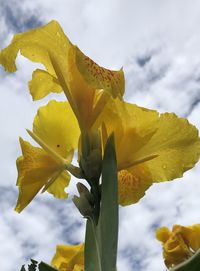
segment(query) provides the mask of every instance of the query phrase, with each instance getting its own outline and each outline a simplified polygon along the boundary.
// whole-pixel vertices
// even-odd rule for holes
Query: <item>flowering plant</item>
[[[34,119],[32,131],[26,130],[38,146],[34,146],[20,137],[20,145],[23,153],[17,160],[18,177],[17,182],[19,193],[15,211],[20,212],[26,208],[40,191],[51,193],[55,198],[65,199],[68,195],[65,190],[70,184],[71,176],[75,177],[80,180],[76,185],[80,196],[74,196],[73,201],[83,217],[87,220],[84,244],[74,246],[64,245],[58,245],[56,253],[51,263],[52,267],[44,263],[40,263],[38,267],[41,271],[49,270],[72,271],[116,271],[118,232],[118,204],[124,206],[137,203],[145,194],[145,192],[153,183],[173,180],[182,177],[183,173],[192,168],[199,159],[200,153],[200,140],[197,129],[185,119],[177,117],[174,113],[160,113],[124,101],[125,80],[123,70],[113,71],[101,67],[84,54],[78,47],[72,44],[56,21],[52,21],[45,26],[15,35],[10,45],[0,52],[0,62],[8,72],[16,72],[15,60],[18,52],[32,61],[43,64],[44,69],[37,69],[33,72],[32,79],[29,83],[30,94],[34,100],[42,99],[51,92],[57,93],[64,92],[67,101],[59,102],[55,100],[49,101],[47,105],[40,107]],[[163,242],[165,263],[170,268],[189,258],[191,249],[195,252],[197,247],[191,244],[187,251],[178,238],[179,233],[186,232],[188,228],[179,227],[170,234],[166,229],[158,230],[157,238]],[[77,158],[78,166],[72,163]],[[32,261],[32,266],[37,266],[37,262]],[[87,186],[80,181],[86,179]],[[177,243],[171,251],[172,243]],[[200,238],[197,233],[198,245]],[[75,154],[77,150],[78,159]]]

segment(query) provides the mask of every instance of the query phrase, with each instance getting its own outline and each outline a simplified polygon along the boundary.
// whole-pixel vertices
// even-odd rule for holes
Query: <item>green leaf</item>
[[[193,256],[184,262],[169,270],[172,271],[199,271],[200,269],[200,248]]]
[[[102,177],[101,198],[100,217],[99,215],[98,225],[96,225],[96,220],[91,218],[87,220],[85,243],[85,271],[116,271],[117,246],[118,240],[118,190],[117,167],[116,156],[115,151],[114,136],[112,135],[108,140],[105,147],[104,157],[103,161],[102,170]]]
[[[112,134],[106,143],[103,161],[102,170],[102,190],[100,216],[98,225],[100,234],[101,253],[102,271],[116,271],[117,250],[118,238],[118,189],[117,166],[116,155],[115,150],[114,135]]]
[[[31,262],[32,263],[28,265],[28,271],[37,271],[37,266],[38,262],[32,259],[30,260]],[[26,265],[23,265],[20,270],[21,271],[26,271],[25,266]]]
[[[28,271],[36,271],[37,265],[38,262],[32,259],[31,258],[31,263],[32,264],[28,265]]]
[[[101,197],[101,203],[99,220],[98,221],[98,226],[95,219],[90,218],[87,220],[85,242],[85,271],[116,271],[117,248],[118,238],[118,189],[117,168],[116,155],[115,150],[114,137],[112,134],[106,143],[103,162],[102,167],[102,174]]]
[[[85,262],[85,271],[102,271],[101,266],[100,249],[96,233],[97,229],[93,220],[91,219],[87,219],[86,229],[85,242],[84,256]]]
[[[26,265],[23,265],[20,270],[21,271],[26,271],[25,266]]]
[[[41,262],[38,267],[39,271],[56,271],[58,270],[54,268],[47,264],[43,262]]]
[[[38,262],[32,259],[31,260],[31,264],[28,265],[28,271],[38,271],[36,270],[41,271],[58,271],[58,270],[43,262],[41,262],[38,266]],[[20,270],[21,271],[26,271],[25,266],[26,265],[23,265]]]

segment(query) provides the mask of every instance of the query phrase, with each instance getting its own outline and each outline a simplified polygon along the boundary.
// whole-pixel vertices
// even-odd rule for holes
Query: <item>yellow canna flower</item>
[[[59,93],[63,90],[79,122],[81,129],[85,129],[90,128],[106,103],[110,96],[114,97],[122,97],[124,92],[124,74],[122,70],[116,71],[112,71],[99,66],[88,57],[81,52],[78,48],[70,42],[57,21],[52,21],[43,26],[24,33],[20,33],[15,35],[10,45],[0,52],[0,62],[8,72],[12,72],[16,71],[15,61],[18,51],[25,57],[35,62],[43,64],[46,70],[37,69],[33,73],[32,79],[29,83],[30,92],[34,100],[41,99],[51,92]]]
[[[39,28],[23,33],[15,35],[10,45],[0,52],[0,62],[8,72],[14,72],[16,69],[15,61],[18,51],[24,56],[35,62],[40,62],[45,66],[46,70],[42,70],[38,69],[34,71],[32,79],[29,83],[30,92],[34,100],[40,99],[51,92],[60,92],[63,90],[78,121],[82,132],[95,130],[102,126],[102,135],[104,143],[113,130],[115,135],[119,177],[119,201],[121,205],[126,205],[134,203],[144,196],[146,190],[155,182],[171,180],[182,176],[185,171],[193,167],[199,158],[200,148],[200,144],[197,129],[186,120],[179,118],[174,114],[159,114],[158,112],[142,108],[121,101],[124,91],[124,75],[122,70],[118,71],[111,71],[99,66],[81,52],[77,47],[73,45],[65,35],[59,24],[55,20]],[[49,146],[54,145],[53,152],[43,144],[43,148],[47,151],[50,151],[58,163],[65,164],[55,150],[54,139],[49,143],[45,140],[51,137],[51,131],[41,140]],[[32,134],[35,140],[40,144],[41,134],[36,135]],[[65,138],[70,137],[70,132]]]
[[[29,143],[20,138],[20,142],[22,151],[22,155],[17,160],[18,177],[17,181],[17,185],[19,188],[19,195],[16,207],[16,212],[21,212],[31,201],[42,188],[58,198],[66,198],[67,194],[64,190],[66,186],[68,186],[70,180],[70,176],[66,169],[66,165],[70,163],[73,157],[74,150],[77,148],[80,131],[77,121],[70,107],[69,103],[63,102],[50,101],[46,106],[41,107],[38,111],[33,124],[33,132],[28,132],[43,148],[34,147]]]
[[[156,111],[150,110],[136,106],[136,105],[123,102],[118,99],[111,100],[106,106],[93,127],[99,127],[103,121],[102,130],[103,141],[105,142],[110,134],[114,131],[118,167],[119,191],[119,203],[122,205],[128,205],[136,202],[145,195],[145,192],[153,183],[166,181],[181,177],[185,171],[193,167],[199,158],[200,152],[200,139],[198,135],[198,130],[185,119],[179,118],[174,113],[168,113],[160,114]]]
[[[53,258],[51,262],[51,265],[56,268],[60,271],[83,271],[84,269],[84,244],[80,244],[78,245],[72,245],[74,246],[66,245],[58,245],[56,249],[56,253]]]
[[[170,268],[182,262],[183,262],[193,255],[200,247],[200,224],[194,224],[196,225],[189,226],[187,227],[178,225],[174,225],[171,232],[168,228],[164,227],[157,229],[156,234],[156,238],[160,241],[162,242],[163,248],[163,256],[167,267]]]

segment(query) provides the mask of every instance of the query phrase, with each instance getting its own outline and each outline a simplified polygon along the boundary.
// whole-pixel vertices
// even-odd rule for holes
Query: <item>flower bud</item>
[[[75,196],[74,196],[72,200],[77,208],[78,208],[79,212],[84,216],[82,217],[92,217],[93,213],[93,209],[89,202],[84,193],[83,193],[79,196],[81,197]]]
[[[77,189],[80,195],[83,194],[84,194],[90,204],[93,205],[94,203],[94,198],[93,196],[85,185],[79,182],[77,184]]]
[[[98,180],[101,174],[102,166],[102,154],[101,139],[99,131],[98,132],[82,133],[81,138],[81,147],[80,162],[80,166],[85,175],[86,179],[91,181],[96,180]]]

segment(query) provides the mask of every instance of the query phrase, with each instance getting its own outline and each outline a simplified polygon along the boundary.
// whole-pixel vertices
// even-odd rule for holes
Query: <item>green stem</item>
[[[95,206],[94,213],[94,217],[96,225],[98,224],[98,222],[100,211],[100,197],[99,186],[98,184],[94,182],[94,185],[91,181],[91,191],[94,196]]]

